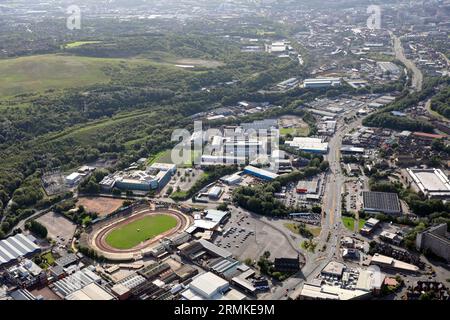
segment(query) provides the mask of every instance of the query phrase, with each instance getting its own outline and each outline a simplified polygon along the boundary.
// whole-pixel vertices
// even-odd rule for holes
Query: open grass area
[[[176,227],[177,221],[173,216],[159,214],[161,215],[157,215],[147,216],[120,227],[110,232],[106,238],[106,242],[111,246],[117,249],[130,249],[145,241],[149,240],[159,235]]]
[[[301,248],[312,253],[314,253],[317,246],[317,245],[318,244],[311,240],[306,240],[302,242],[300,246]]]
[[[55,263],[55,259],[52,254],[53,253],[50,252],[46,253],[41,256],[44,261],[45,259],[45,263],[50,266],[53,266]]]
[[[306,137],[309,135],[310,131],[309,127],[290,127],[288,128],[281,128],[280,130],[280,134],[283,136],[290,135],[296,137]]]
[[[172,163],[171,156],[171,151],[169,148],[168,150],[164,150],[160,152],[149,158],[149,163],[150,165],[154,163]]]
[[[160,152],[156,154],[148,159],[148,162],[150,165],[154,163],[167,163],[171,164],[173,163],[172,158],[172,149],[168,149]],[[178,167],[188,168],[192,168],[192,161],[196,158],[201,156],[201,151],[197,151],[193,150],[191,152],[190,159]],[[181,157],[184,154],[180,154]]]
[[[108,83],[111,77],[105,72],[105,68],[118,66],[122,65],[128,67],[149,64],[153,63],[149,60],[139,59],[116,59],[84,57],[67,55],[49,54],[47,55],[39,55],[0,60],[0,73],[2,76],[0,79],[0,95],[5,96],[11,96],[24,93],[39,92],[51,89],[61,89],[86,86],[94,84]]]
[[[300,234],[299,225],[298,223],[285,223],[284,226],[292,232],[296,234]],[[320,227],[313,226],[309,225],[305,225],[306,229],[315,237],[317,237],[320,235],[321,229]]]
[[[353,232],[354,231],[354,227],[355,219],[351,217],[342,216],[342,221],[345,227],[351,231]]]

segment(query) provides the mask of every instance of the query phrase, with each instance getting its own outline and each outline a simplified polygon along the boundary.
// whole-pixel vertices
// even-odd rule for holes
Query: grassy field
[[[167,163],[171,164],[173,163],[172,158],[172,149],[168,149],[160,152],[156,154],[148,159],[148,162],[150,165],[154,163]],[[201,151],[196,151],[192,150],[191,153],[190,160],[181,165],[180,166],[180,167],[187,168],[191,168],[192,166],[192,161],[196,158],[201,156]]]
[[[173,228],[177,225],[177,221],[174,217],[166,215],[152,215],[137,220],[114,230],[106,236],[106,242],[111,246],[117,249],[129,249],[134,247],[143,242],[153,238]]]
[[[65,55],[48,54],[0,60],[0,92],[0,96],[11,96],[24,93],[39,92],[51,89],[61,89],[86,86],[94,84],[108,83],[111,79],[105,72],[105,67],[116,67],[121,65],[130,67],[154,63],[150,60],[138,59],[118,59],[96,58]]]
[[[314,226],[308,225],[306,225],[306,229],[312,233],[314,237],[318,237],[320,235],[321,229],[322,228]],[[300,234],[299,232],[298,223],[285,223],[284,226],[292,232],[296,234]]]
[[[348,229],[353,232],[354,231],[354,227],[355,219],[351,217],[343,216],[342,219],[342,221],[345,227]]]
[[[283,136],[290,135],[294,137],[306,137],[308,136],[310,131],[309,127],[299,127],[293,128],[295,127],[292,127],[288,128],[281,128],[280,130],[280,134]]]
[[[171,149],[167,149],[169,150],[164,150],[160,152],[149,158],[149,163],[150,165],[154,163],[167,163],[171,164],[172,163],[171,156]]]
[[[53,253],[49,252],[47,253],[43,255],[42,254],[42,259],[46,261],[46,264],[50,266],[54,265],[55,261],[55,259],[52,254]]]

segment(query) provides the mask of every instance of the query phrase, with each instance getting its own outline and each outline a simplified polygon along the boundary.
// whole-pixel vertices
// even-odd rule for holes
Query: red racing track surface
[[[169,237],[185,230],[192,223],[189,217],[177,211],[169,209],[154,210],[148,209],[141,210],[142,211],[127,218],[122,218],[119,220],[113,221],[109,224],[101,228],[100,231],[93,233],[93,239],[89,242],[95,244],[96,249],[100,251],[100,253],[123,254],[138,254],[144,249],[150,247],[159,242],[161,239]],[[177,225],[173,228],[132,248],[128,249],[120,249],[114,248],[107,244],[106,238],[109,233],[114,230],[146,216],[157,215],[169,215],[177,219]]]

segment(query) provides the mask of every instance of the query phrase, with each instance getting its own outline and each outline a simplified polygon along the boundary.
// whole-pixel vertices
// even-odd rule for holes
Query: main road
[[[397,37],[392,31],[389,31],[390,35],[392,39],[395,53],[397,59],[403,63],[412,73],[412,86],[413,90],[418,91],[422,91],[423,79],[423,74],[415,64],[405,56],[403,46],[401,42],[401,38]]]
[[[340,162],[342,141],[345,135],[362,124],[362,118],[358,118],[347,125],[341,118],[338,123],[338,128],[335,134],[329,141],[329,152],[327,156],[330,166],[329,172],[327,175],[323,203],[322,229],[316,246],[317,251],[313,254],[307,254],[306,259],[306,264],[299,273],[285,281],[270,294],[265,296],[264,298],[276,300],[285,299],[292,292],[300,288],[305,281],[309,281],[317,276],[323,268],[339,254],[340,237],[343,232],[343,226],[341,220],[341,194],[345,181]],[[356,116],[355,111],[349,116]],[[324,250],[319,251],[322,247]]]

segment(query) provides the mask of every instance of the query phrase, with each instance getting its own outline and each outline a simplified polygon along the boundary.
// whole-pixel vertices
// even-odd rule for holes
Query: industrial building
[[[72,172],[72,173],[65,177],[65,181],[66,185],[70,187],[74,187],[79,184],[82,180],[89,176],[94,170],[95,172],[95,168],[87,166],[83,166],[80,168],[75,172]]]
[[[276,179],[279,175],[274,173],[267,170],[262,169],[252,166],[248,166],[244,168],[244,173],[255,177],[260,179],[270,181]]]
[[[362,228],[361,227],[360,233],[364,235],[368,235],[372,234],[376,227],[377,228],[379,225],[380,221],[374,218],[369,218],[365,223]]]
[[[448,178],[442,170],[438,169],[406,169],[409,177],[416,187],[426,196],[432,198],[441,198],[443,199],[450,198],[450,182]]]
[[[278,127],[278,123],[277,119],[265,119],[261,120],[256,120],[252,122],[246,123],[241,123],[240,127],[245,131],[250,130],[267,130],[267,131],[276,129]]]
[[[218,222],[219,224],[223,224],[230,218],[231,214],[230,212],[212,209],[209,209],[205,210],[205,215],[204,219],[211,221]]]
[[[239,126],[227,126],[218,134],[207,138],[207,146],[204,150],[204,154],[201,155],[201,165],[205,166],[216,165],[241,165],[248,164],[262,157],[270,158],[272,147],[276,142],[279,135],[278,127],[278,123],[276,119],[265,119],[247,123],[243,123]]]
[[[158,189],[162,189],[170,180],[176,171],[176,164],[154,163],[144,171],[142,170],[120,171],[106,177],[99,183],[101,187],[106,190],[112,190],[112,188],[117,188],[122,190],[139,191],[148,191]]]
[[[364,154],[365,150],[364,148],[351,146],[345,145],[343,145],[340,150],[342,154]]]
[[[269,53],[283,53],[287,51],[288,46],[286,42],[284,41],[279,41],[277,42],[273,42],[270,44],[265,44],[265,51]]]
[[[65,182],[68,186],[73,187],[77,185],[82,180],[84,176],[81,174],[77,172],[74,172],[65,177]]]
[[[221,181],[228,185],[234,185],[239,184],[242,180],[242,175],[241,177],[242,172],[238,172],[240,173],[235,173],[235,174],[223,177],[220,179]]]
[[[223,150],[224,154],[232,154],[241,157],[249,158],[253,158],[259,154],[263,151],[263,141],[259,139],[253,138],[249,139],[245,139],[227,138],[223,144]]]
[[[312,179],[314,180],[300,181],[299,181],[296,187],[296,191],[297,193],[306,194],[317,194],[319,191],[319,179]]]
[[[229,212],[211,209],[207,209],[209,210],[205,210],[205,214],[203,218],[199,215],[195,215],[194,224],[185,231],[190,234],[195,234],[199,229],[204,232],[209,232],[210,236],[214,231],[218,230],[220,225],[224,223],[228,220],[230,216]]]
[[[318,130],[318,134],[321,135],[326,135],[331,136],[335,133],[336,129],[337,123],[335,120],[325,120],[327,121],[322,121],[317,124]]]
[[[0,267],[6,266],[11,264],[15,262],[18,258],[23,257],[29,257],[37,253],[42,249],[34,243],[35,240],[32,236],[28,236],[21,233],[17,234],[0,241]]]
[[[23,288],[28,288],[33,287],[37,285],[45,283],[47,281],[47,277],[45,271],[31,260],[27,259],[23,259],[16,264],[10,267],[6,272],[6,276],[10,283]]]
[[[368,212],[376,212],[388,214],[393,215],[400,215],[402,211],[400,202],[397,194],[395,193],[377,192],[363,191],[363,209]]]
[[[419,269],[417,266],[398,260],[394,259],[394,258],[375,253],[372,257],[370,263],[370,264],[374,265],[378,265],[381,269],[382,268],[389,270],[401,271],[409,273],[415,273],[419,271]]]
[[[245,300],[246,296],[238,291],[230,287],[230,283],[224,279],[218,276],[211,272],[206,272],[195,277],[189,284],[186,289],[180,293],[181,297],[181,300]]]
[[[420,251],[425,250],[429,250],[436,255],[444,259],[448,262],[450,262],[450,238],[447,232],[447,224],[444,223],[439,225],[433,226],[427,229],[422,232],[417,234],[416,239],[416,248]]]
[[[209,188],[208,195],[209,199],[214,200],[219,200],[223,193],[223,189],[221,187],[217,186],[213,186],[210,190]]]
[[[201,165],[203,166],[220,165],[241,165],[246,164],[247,160],[247,157],[243,156],[227,155],[202,155],[201,160]]]
[[[395,233],[393,233],[386,231],[382,231],[380,234],[380,239],[387,242],[392,243],[399,246],[403,239],[402,237]]]
[[[378,294],[381,290],[386,275],[378,270],[370,269],[363,270],[359,269],[348,268],[343,264],[336,261],[331,261],[322,271],[320,277],[306,283],[305,284],[300,294],[300,299],[307,300],[341,300],[364,299],[369,298],[374,294]]]
[[[378,67],[380,68],[383,73],[398,74],[400,73],[400,68],[395,64],[391,62],[377,62]]]
[[[98,283],[101,281],[101,277],[94,272],[95,266],[89,266],[82,269],[58,281],[51,285],[52,291],[60,297],[64,298],[77,291],[83,288],[92,283]]]
[[[299,80],[296,78],[291,78],[277,84],[277,88],[282,89],[280,90],[285,90],[290,89],[298,85],[299,84]]]
[[[95,283],[90,283],[82,288],[70,294],[65,297],[65,300],[96,300],[94,301],[101,300],[114,300],[115,298],[114,296],[109,293],[97,284]]]
[[[194,261],[199,258],[205,255],[206,253],[213,257],[229,258],[233,255],[230,252],[206,240],[201,239],[191,243],[187,243],[179,247],[181,255],[189,259]]]
[[[327,285],[323,285],[319,279],[312,280],[314,281],[305,283],[302,289],[300,296],[300,300],[343,300],[362,299],[371,296],[371,293],[361,290],[356,290],[346,289],[335,286]]]
[[[321,138],[298,137],[296,137],[291,141],[286,141],[286,144],[294,148],[296,148],[302,151],[315,153],[324,154],[328,153],[328,143],[324,142],[323,142]]]
[[[338,86],[341,84],[341,78],[315,78],[313,79],[305,79],[303,83],[303,87],[306,88],[322,88]]]

